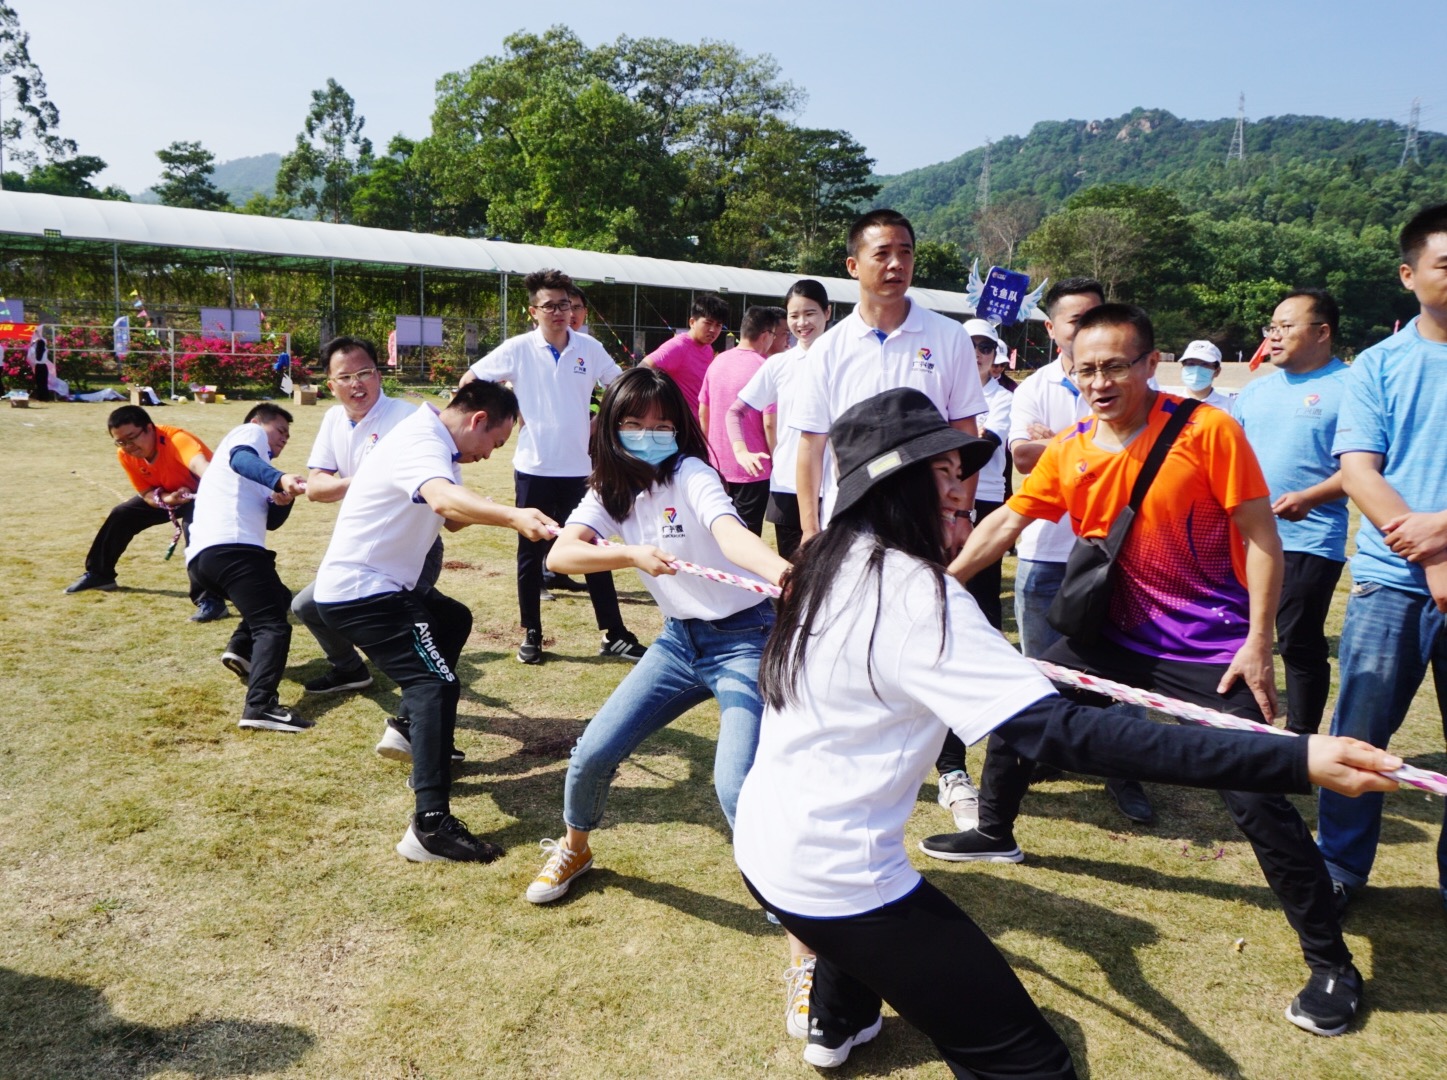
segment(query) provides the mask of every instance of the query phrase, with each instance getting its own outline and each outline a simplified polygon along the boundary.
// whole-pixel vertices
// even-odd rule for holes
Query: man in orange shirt
[[[94,589],[112,591],[116,589],[116,565],[133,538],[146,529],[171,522],[173,515],[184,531],[190,520],[194,493],[211,457],[211,450],[198,438],[180,428],[154,424],[145,410],[134,404],[115,409],[108,418],[107,428],[117,448],[117,458],[138,494],[113,508],[99,530],[86,557],[84,574],[64,590],[68,594]],[[210,594],[201,595],[191,621],[202,622],[223,618],[228,614],[224,601]]]
[[[1045,651],[1043,660],[1255,720],[1271,720],[1278,711],[1271,643],[1284,562],[1263,474],[1240,426],[1221,410],[1197,408],[1181,430],[1143,500],[1118,557],[1108,614],[1095,641],[1066,637]],[[1184,399],[1150,388],[1159,356],[1146,312],[1130,305],[1103,304],[1081,316],[1074,343],[1075,379],[1093,414],[1054,436],[1015,496],[978,526],[950,570],[964,581],[1001,556],[1033,519],[1057,520],[1068,512],[1079,538],[1104,537],[1127,505],[1146,456]],[[1222,797],[1298,936],[1312,976],[1285,1012],[1288,1020],[1319,1035],[1344,1032],[1358,1008],[1362,983],[1342,936],[1326,866],[1301,816],[1283,796],[1223,790]],[[991,742],[982,778],[978,827],[961,833],[927,838],[920,847],[933,857],[954,861],[1020,862],[1012,828],[1034,764]]]

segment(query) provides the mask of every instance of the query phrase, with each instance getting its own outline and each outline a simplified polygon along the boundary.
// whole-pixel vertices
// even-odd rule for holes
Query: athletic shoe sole
[[[221,664],[232,672],[244,683],[248,682],[251,668],[251,661],[246,658],[232,652],[228,651],[221,654],[220,659]]]
[[[1330,1037],[1343,1034],[1350,1025],[1350,1020],[1335,1027],[1328,1028],[1320,1026],[1315,1020],[1303,1013],[1295,1012],[1295,1001],[1284,1011],[1285,1018],[1293,1024],[1307,1031],[1319,1036]]]
[[[395,847],[396,852],[407,860],[413,862],[447,862],[452,861],[428,851],[421,843],[410,825],[407,831]]]
[[[412,754],[409,740],[405,738],[395,729],[389,725],[374,750],[379,756],[392,760],[407,762],[412,762]]]
[[[834,1068],[844,1064],[853,1048],[871,1041],[880,1033],[882,1026],[882,1014],[869,1026],[848,1039],[840,1046],[832,1048],[810,1042],[804,1049],[803,1055],[805,1062],[820,1068]]]
[[[309,729],[315,726],[313,722],[296,717],[289,721],[280,721],[267,718],[243,718],[238,721],[238,728],[274,731],[288,733],[298,733]]]
[[[926,847],[922,840],[918,846],[921,851],[933,858],[945,861],[958,862],[1019,863],[1025,858],[1022,851],[1018,846],[1008,851],[969,853],[956,853],[937,851]]]
[[[525,895],[528,901],[535,904],[541,904],[548,903],[560,898],[568,892],[572,884],[580,877],[591,869],[593,865],[592,855],[565,880],[556,886],[539,888],[536,882],[530,884]]]

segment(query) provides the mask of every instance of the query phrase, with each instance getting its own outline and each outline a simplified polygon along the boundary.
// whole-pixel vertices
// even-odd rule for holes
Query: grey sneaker
[[[543,663],[542,636],[540,629],[530,629],[526,631],[524,642],[517,649],[517,658],[520,663],[534,665]]]
[[[978,823],[979,813],[979,793],[966,773],[959,769],[940,775],[938,782],[939,790],[938,803],[951,812],[956,828],[962,831],[974,829]]]

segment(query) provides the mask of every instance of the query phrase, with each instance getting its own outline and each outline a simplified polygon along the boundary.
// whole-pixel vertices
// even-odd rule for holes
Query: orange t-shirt
[[[1201,405],[1182,430],[1145,497],[1120,556],[1117,583],[1103,636],[1129,649],[1165,659],[1217,663],[1229,662],[1244,641],[1249,627],[1249,599],[1245,582],[1245,545],[1229,514],[1247,500],[1268,497],[1268,486],[1240,425],[1223,411]],[[1150,450],[1181,398],[1160,392],[1143,431],[1122,451],[1103,449],[1095,443],[1096,419],[1090,416],[1055,436],[1008,506],[1024,516],[1057,521],[1067,512],[1078,537],[1105,537],[1114,519],[1129,503],[1132,488]]]
[[[144,494],[160,487],[165,494],[184,489],[195,492],[199,483],[187,464],[199,453],[209,462],[212,456],[211,450],[195,436],[180,428],[156,424],[157,440],[155,460],[151,463],[117,449],[117,457],[137,492]]]

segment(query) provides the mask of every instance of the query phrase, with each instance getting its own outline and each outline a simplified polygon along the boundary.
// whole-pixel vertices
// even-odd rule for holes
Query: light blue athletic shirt
[[[1447,344],[1427,341],[1419,335],[1415,318],[1398,333],[1363,352],[1350,369],[1332,453],[1339,455],[1356,450],[1384,455],[1383,476],[1413,511],[1435,512],[1447,509],[1447,459],[1443,450],[1447,421]],[[1356,537],[1358,550],[1350,562],[1354,582],[1372,582],[1430,596],[1423,570],[1390,551],[1376,527],[1364,515]]]
[[[1231,410],[1244,429],[1265,473],[1273,502],[1286,493],[1304,490],[1329,479],[1339,468],[1332,451],[1348,368],[1340,359],[1333,358],[1319,369],[1302,375],[1279,370],[1249,383],[1236,399]],[[1276,520],[1284,550],[1307,553],[1340,562],[1344,561],[1348,522],[1348,501],[1345,496],[1314,508],[1303,521]]]

